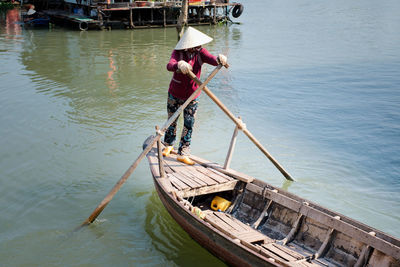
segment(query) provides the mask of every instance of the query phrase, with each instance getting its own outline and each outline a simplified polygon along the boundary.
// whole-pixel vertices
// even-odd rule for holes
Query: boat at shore
[[[197,164],[188,166],[176,160],[176,153],[166,157],[158,156],[161,150],[155,142],[147,156],[155,187],[160,199],[167,210],[180,226],[197,242],[217,257],[232,266],[400,266],[400,240],[362,223],[247,175],[195,156],[190,157]],[[144,147],[151,143],[152,137],[145,140]]]

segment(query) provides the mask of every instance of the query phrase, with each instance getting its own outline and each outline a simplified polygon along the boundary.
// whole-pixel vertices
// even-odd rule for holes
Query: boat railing
[[[236,126],[233,133],[228,151],[223,168],[226,170],[230,168],[229,167],[236,142],[237,135],[239,130],[241,130],[261,151],[274,165],[283,175],[287,179],[291,181],[295,181],[292,177],[282,166],[267,150],[253,135],[247,128],[245,123],[243,123],[241,117],[236,117],[211,91],[206,85],[210,79],[208,77],[205,83],[202,83],[193,72],[189,71],[188,76],[195,82],[200,86],[185,103],[178,109],[164,125],[161,130],[157,130],[157,136],[161,137],[169,126],[177,117],[181,113],[188,103],[189,99],[190,101],[197,95],[199,91],[203,90],[226,115],[234,122]],[[162,162],[162,157],[159,152],[159,166],[163,165]],[[165,173],[162,173],[160,168],[160,175],[165,178]],[[161,143],[157,142],[159,151],[161,148]],[[221,68],[220,64],[214,71],[213,73]]]
[[[142,159],[148,154],[153,147],[155,143],[157,143],[158,149],[158,158],[160,169],[160,177],[166,177],[163,168],[161,148],[161,142],[160,140],[168,128],[178,117],[192,100],[203,90],[224,112],[236,125],[234,135],[232,139],[231,144],[225,164],[225,169],[229,168],[229,163],[232,155],[237,133],[235,134],[238,130],[242,130],[245,135],[257,146],[278,169],[283,174],[285,178],[292,181],[294,180],[290,175],[269,153],[255,137],[250,132],[240,118],[235,117],[229,110],[206,86],[222,67],[220,63],[211,73],[204,82],[200,81],[193,72],[189,71],[188,76],[199,85],[197,89],[192,94],[178,109],[164,124],[161,128],[162,129],[156,128],[156,135],[151,138],[139,156],[131,165],[114,186],[107,195],[87,219],[83,222],[81,226],[87,225],[92,223],[104,209],[137,167]],[[228,63],[223,67],[228,68]]]

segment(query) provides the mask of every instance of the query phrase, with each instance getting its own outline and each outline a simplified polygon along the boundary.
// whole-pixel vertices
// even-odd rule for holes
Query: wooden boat
[[[163,204],[174,219],[192,238],[216,256],[232,266],[379,266],[400,266],[400,240],[359,222],[259,180],[229,168],[238,130],[242,131],[266,156],[288,180],[294,180],[246,128],[240,118],[236,118],[206,86],[222,66],[218,65],[203,84],[191,71],[188,75],[200,86],[192,95],[165,124],[161,130],[156,126],[156,136],[151,136],[145,141],[142,154],[121,179],[125,179],[134,169],[141,157],[147,155],[156,190]],[[190,166],[177,161],[175,155],[163,157],[161,152],[162,146],[160,139],[166,129],[177,117],[183,109],[200,90],[204,91],[224,112],[236,125],[224,165],[220,165],[195,156],[190,157],[197,164]],[[232,203],[228,209],[222,209],[216,200],[217,196],[222,204]]]
[[[232,266],[387,266],[400,266],[400,240],[345,216],[247,175],[231,169],[229,165],[234,147],[238,130],[242,131],[267,157],[287,179],[294,180],[246,128],[244,123],[233,115],[206,86],[222,66],[218,65],[203,83],[189,70],[190,77],[198,83],[199,87],[167,121],[162,128],[156,127],[156,136],[151,136],[144,142],[143,151],[90,216],[81,225],[86,225],[92,223],[135,169],[144,155],[148,159],[156,190],[164,206],[181,227],[196,241],[216,256]],[[168,127],[179,115],[191,100],[198,94],[202,89],[228,116],[236,125],[224,166],[206,160],[195,156],[190,156],[196,165],[186,165],[176,160],[175,153],[167,157],[162,157],[162,145],[160,139]]]
[[[48,27],[50,22],[50,18],[47,16],[41,16],[43,17],[34,18],[36,19],[27,20],[24,22],[23,23],[25,27]]]
[[[102,201],[80,227],[93,222],[136,168],[145,155],[148,159],[156,190],[164,206],[181,227],[196,241],[216,256],[232,266],[387,266],[400,266],[400,240],[359,222],[259,180],[229,168],[231,158],[239,128],[257,146],[287,179],[294,180],[246,128],[244,123],[233,115],[206,86],[222,66],[218,65],[203,83],[189,70],[189,76],[199,84],[198,88],[168,120],[161,129],[156,125],[156,136],[151,136],[143,143],[143,151]],[[172,122],[176,120],[185,107],[202,90],[221,108],[236,125],[224,166],[206,160],[195,156],[190,156],[196,165],[186,165],[176,160],[176,153],[166,157],[162,156],[161,137]],[[228,209],[223,208],[221,204],[231,204]],[[219,197],[220,203],[214,201]]]
[[[226,263],[233,266],[400,266],[400,240],[352,219],[249,176],[192,155],[191,158],[197,163],[191,167],[176,160],[176,155],[162,158],[158,156],[158,148],[155,144],[147,155],[156,190],[164,206],[181,227],[197,242]],[[232,203],[225,212],[212,210],[211,203],[216,195]]]

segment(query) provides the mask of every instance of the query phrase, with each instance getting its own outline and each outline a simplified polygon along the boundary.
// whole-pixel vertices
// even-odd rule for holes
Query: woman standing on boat
[[[227,60],[226,56],[219,54],[217,58],[201,46],[210,42],[212,38],[189,26],[173,50],[169,63],[167,65],[168,71],[174,72],[172,79],[169,86],[167,108],[169,119],[174,113],[191,95],[199,86],[186,75],[190,70],[200,79],[202,63],[207,63],[216,67],[219,63],[226,66]],[[199,93],[189,104],[184,110],[184,123],[178,151],[178,160],[192,166],[195,163],[188,157],[190,154],[190,147],[191,139],[198,103],[197,97],[201,94]],[[176,138],[176,130],[177,118],[167,130],[165,134],[164,140],[166,147],[163,152],[163,156],[168,156],[173,149],[173,145]]]
[[[30,4],[29,9],[26,14],[26,16],[24,21],[27,22],[34,19],[38,18],[38,14],[35,9],[35,6]]]

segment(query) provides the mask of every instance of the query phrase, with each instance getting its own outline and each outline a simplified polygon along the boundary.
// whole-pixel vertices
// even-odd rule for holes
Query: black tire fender
[[[232,11],[232,15],[234,18],[238,18],[242,13],[244,8],[242,4],[238,4],[236,5],[235,5]]]
[[[79,24],[79,28],[81,31],[85,31],[88,30],[89,25],[88,24],[86,21],[80,21]]]

